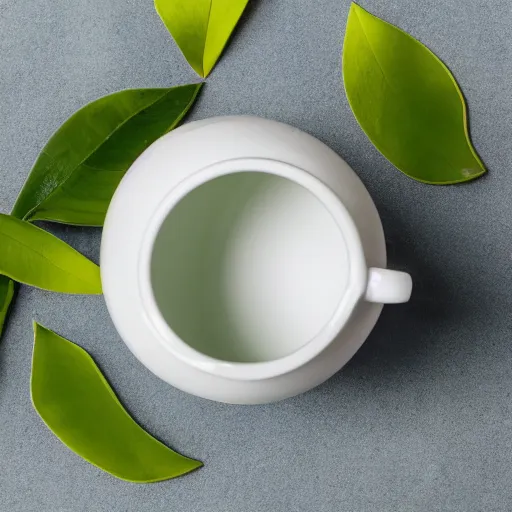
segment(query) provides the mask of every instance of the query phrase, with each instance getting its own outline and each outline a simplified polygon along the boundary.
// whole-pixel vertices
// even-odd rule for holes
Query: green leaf
[[[99,267],[64,242],[53,235],[27,222],[5,214],[0,214],[0,274],[10,278],[21,283],[56,292],[80,294],[102,294]]]
[[[0,338],[2,334],[3,328],[10,305],[13,298],[14,292],[14,282],[6,277],[4,276],[0,276]]]
[[[202,466],[201,462],[185,457],[171,450],[143,430],[130,416],[123,407],[90,355],[83,349],[40,325],[34,324],[35,338],[31,382],[31,394],[34,407],[51,431],[68,447],[87,461],[121,479],[140,483],[160,481],[182,475]]]
[[[249,0],[155,0],[155,8],[188,62],[198,75],[205,78],[214,67]]]
[[[193,84],[164,89],[137,89],[121,91],[101,98],[85,106],[69,118],[50,139],[39,156],[15,204],[12,215],[27,220],[49,220],[68,224],[101,226],[114,191],[127,170],[133,162],[150,144],[177,125],[193,104],[202,84]]]
[[[485,173],[485,169],[469,139],[464,98],[452,74],[436,55],[408,34],[372,15],[357,5],[352,3],[349,13],[343,52],[343,74],[346,93],[354,115],[369,138],[381,153],[405,174],[419,181],[432,184],[449,184],[467,181],[478,177]]]

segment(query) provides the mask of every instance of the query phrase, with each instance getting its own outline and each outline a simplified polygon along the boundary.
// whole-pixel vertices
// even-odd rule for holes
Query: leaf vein
[[[365,30],[364,25],[356,9],[355,13],[361,27],[361,29],[370,50],[377,64],[377,65],[383,76],[385,81],[394,92],[396,92],[394,87],[386,75],[382,66],[373,47],[367,34]]]
[[[71,170],[65,180],[55,187],[45,198],[41,200],[27,212],[23,218],[25,220],[29,218],[37,208],[47,200],[68,181],[76,170],[78,168],[82,165],[104,144],[120,129],[133,118],[162,99],[162,98],[170,92],[167,89],[161,96],[150,104],[139,109],[116,126],[104,140],[100,143],[85,157]],[[54,157],[43,150],[44,153],[55,162]]]
[[[76,275],[65,269],[56,264],[53,260],[49,258],[43,253],[31,246],[8,234],[4,231],[0,231],[3,236],[32,251],[40,256],[44,259],[50,262],[51,265],[69,275],[76,278],[84,283],[88,284],[90,286],[91,283],[82,279],[81,277]],[[84,256],[70,246],[68,247],[86,260],[93,264],[93,263]],[[12,275],[3,274],[10,278],[15,279]],[[56,237],[55,237],[59,242],[66,243]],[[50,236],[54,236],[49,233],[46,233]]]

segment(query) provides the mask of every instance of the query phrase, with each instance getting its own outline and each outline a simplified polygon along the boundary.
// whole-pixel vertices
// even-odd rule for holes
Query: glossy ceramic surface
[[[133,165],[116,192],[107,215],[102,242],[101,261],[103,288],[110,314],[124,341],[141,362],[162,379],[185,391],[214,400],[236,403],[262,403],[286,398],[316,386],[341,368],[362,344],[377,321],[382,305],[367,301],[396,302],[407,300],[410,289],[410,276],[385,270],[386,258],[383,230],[375,206],[360,180],[340,157],[315,138],[293,128],[273,121],[249,117],[223,117],[188,124],[159,139]],[[207,326],[206,335],[197,329]]]

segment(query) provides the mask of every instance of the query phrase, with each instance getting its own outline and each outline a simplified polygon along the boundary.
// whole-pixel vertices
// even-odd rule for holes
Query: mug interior
[[[217,360],[242,363],[268,362],[291,354],[305,345],[329,324],[345,294],[349,279],[349,256],[344,236],[336,220],[318,197],[306,188],[292,180],[270,173],[250,171],[240,171],[214,178],[193,189],[172,208],[159,227],[150,258],[150,279],[154,298],[161,315],[172,331],[191,348]]]

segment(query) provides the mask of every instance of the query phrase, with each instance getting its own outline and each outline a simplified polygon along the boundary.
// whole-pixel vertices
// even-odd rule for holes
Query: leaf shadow
[[[70,245],[85,256],[98,264],[99,258],[99,248],[101,240],[102,228],[100,227],[79,226],[43,221],[38,221],[33,223],[42,229],[51,233],[58,238]]]
[[[246,23],[247,21],[255,10],[259,7],[264,0],[248,0],[248,2],[235,28],[234,32],[239,29],[239,27]]]
[[[245,27],[253,16],[257,9],[261,7],[260,5],[263,0],[248,0],[248,2],[238,21],[228,38],[222,51],[213,68],[210,72],[204,79],[205,80],[215,74],[215,71],[221,61],[229,57],[233,40],[236,38],[238,33],[245,29]]]

